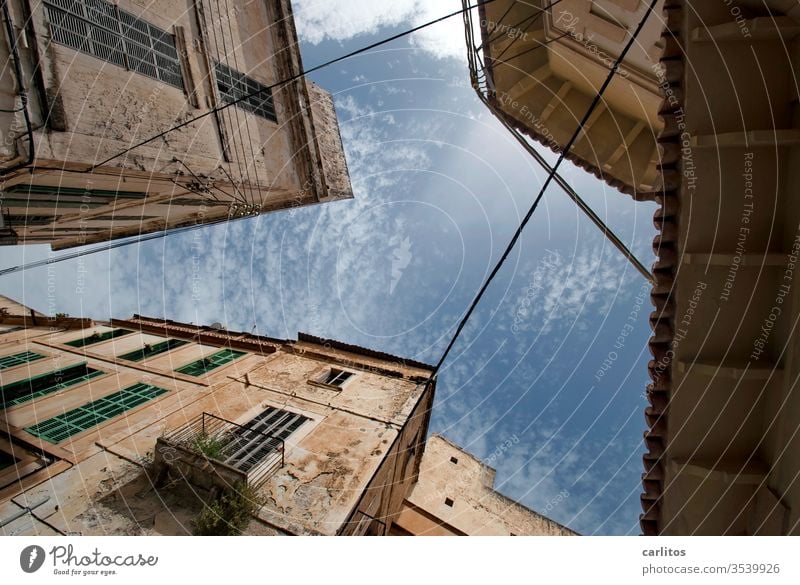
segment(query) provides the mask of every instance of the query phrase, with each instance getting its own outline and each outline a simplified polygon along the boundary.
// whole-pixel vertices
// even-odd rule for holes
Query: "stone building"
[[[0,61],[6,64],[0,75],[0,244],[49,243],[56,249],[257,214],[277,210],[353,197],[332,97],[304,77],[287,83],[278,83],[299,75],[303,68],[289,0],[161,1],[107,0],[11,0],[4,4]],[[115,155],[176,125],[181,127],[119,157]]]
[[[428,365],[304,334],[290,341],[142,317],[101,323],[67,317],[49,318],[0,297],[0,534],[190,534],[205,505],[247,485],[261,504],[244,530],[250,534],[387,534],[419,470],[434,391]]]
[[[420,466],[418,479],[406,498],[401,511],[391,526],[390,534],[397,535],[442,536],[464,535],[503,536],[531,535],[540,536],[569,536],[577,533],[508,498],[493,489],[495,470],[440,435],[433,435],[427,441]]]
[[[798,333],[800,290],[796,269],[800,247],[800,175],[795,161],[800,155],[800,131],[798,103],[798,42],[800,11],[797,1],[670,2],[665,3],[664,98],[660,111],[665,126],[659,137],[664,188],[654,220],[658,233],[653,245],[656,252],[653,325],[648,402],[642,528],[644,534],[800,535],[800,415]]]
[[[434,391],[430,366],[375,351],[301,333],[295,342],[138,316],[102,323],[62,316],[50,318],[5,297],[0,301],[0,535],[110,534],[190,534],[224,496],[245,492],[258,503],[239,530],[252,535],[570,535],[575,533],[494,491],[494,470],[439,435],[426,440]]]
[[[644,535],[800,534],[800,399],[797,394],[799,289],[795,272],[800,250],[800,206],[794,194],[800,180],[794,160],[800,146],[798,119],[798,43],[800,8],[795,0],[702,2],[667,0],[659,2],[596,115],[592,116],[569,159],[636,198],[656,201],[652,302],[648,400],[646,422],[641,527]],[[488,92],[501,119],[556,150],[575,129],[601,79],[619,52],[651,2],[639,0],[563,1],[541,13],[542,4],[494,2],[482,7],[481,20],[486,66],[480,91]],[[520,118],[523,106],[532,115]],[[503,103],[503,91],[514,100]]]
[[[559,153],[565,146],[629,38],[628,32],[636,27],[651,2],[640,0],[575,0],[519,2],[515,0],[499,0],[480,4],[480,22],[467,21],[467,26],[479,28],[479,45],[469,48],[474,84],[494,114],[510,127]],[[640,199],[652,199],[658,188],[657,164],[659,159],[656,137],[663,124],[658,116],[659,94],[658,62],[663,45],[661,34],[662,24],[657,15],[650,19],[621,65],[618,75],[604,93],[603,100],[587,122],[581,135],[568,154],[569,160],[621,190]],[[659,0],[657,14],[665,2]]]

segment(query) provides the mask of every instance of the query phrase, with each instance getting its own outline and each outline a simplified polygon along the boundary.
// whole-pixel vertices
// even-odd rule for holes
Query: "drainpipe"
[[[18,94],[20,98],[23,113],[26,124],[29,145],[27,160],[13,165],[9,167],[0,168],[0,176],[4,176],[32,164],[34,160],[34,145],[33,130],[28,108],[28,98],[24,83],[17,42],[8,6],[8,0],[0,0],[2,3],[2,16],[7,36],[8,36],[18,87]]]

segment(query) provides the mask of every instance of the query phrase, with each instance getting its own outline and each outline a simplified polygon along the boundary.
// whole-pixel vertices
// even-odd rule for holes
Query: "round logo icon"
[[[37,545],[32,545],[24,548],[20,555],[20,566],[23,571],[27,573],[33,573],[41,568],[45,560],[45,552],[43,548]]]

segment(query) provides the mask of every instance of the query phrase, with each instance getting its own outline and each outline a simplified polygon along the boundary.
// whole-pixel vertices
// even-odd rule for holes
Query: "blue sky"
[[[207,324],[217,320],[232,328],[292,339],[301,330],[433,363],[438,358],[466,307],[497,260],[544,180],[544,174],[482,105],[469,87],[460,17],[445,24],[318,72],[312,78],[334,94],[356,200],[276,213],[170,237],[0,278],[0,291],[44,311],[99,318],[137,313]],[[498,469],[497,487],[504,493],[585,534],[637,534],[648,350],[649,287],[556,186],[551,188],[503,270],[499,274],[441,372],[432,427]],[[294,0],[305,65],[309,67],[459,7],[461,2]],[[635,202],[565,162],[562,173],[648,266],[652,262],[653,204]],[[2,249],[2,266],[48,257],[45,245]]]

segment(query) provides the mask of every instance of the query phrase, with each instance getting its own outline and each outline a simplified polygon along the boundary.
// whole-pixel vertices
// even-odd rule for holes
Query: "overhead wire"
[[[467,5],[461,9],[431,20],[307,69],[302,69],[298,72],[261,89],[242,96],[169,128],[122,150],[101,162],[93,165],[87,169],[75,172],[88,173],[138,148],[197,121],[224,110],[265,91],[284,86],[309,74],[409,35],[448,19],[465,13],[481,5],[490,4],[496,0],[482,0],[475,4]],[[120,242],[116,242],[47,259],[0,269],[0,277],[22,271],[121,247],[168,236],[226,221],[244,218],[223,218],[200,224],[156,232]],[[230,174],[221,166],[219,166],[230,179]]]
[[[449,342],[429,377],[429,382],[435,381],[438,373],[490,285],[497,275],[511,253],[526,226],[535,212],[544,194],[573,145],[582,133],[585,125],[592,113],[600,103],[603,95],[616,74],[618,69],[635,42],[658,1],[652,0],[648,8],[631,37],[614,63],[602,85],[597,91],[592,101],[569,140],[561,151],[557,160],[552,168],[528,211],[519,225],[505,250],[482,285],[462,318]]]
[[[486,81],[485,66],[480,57],[479,46],[476,46],[469,12],[464,12],[465,32],[468,49],[468,61],[478,97],[508,130],[520,144],[537,162],[549,174],[553,169],[540,152],[531,145],[509,122],[498,108],[491,102],[480,88],[480,84]],[[653,283],[654,278],[650,271],[645,267],[624,243],[603,221],[591,207],[580,196],[574,189],[560,174],[556,173],[554,178],[556,182],[573,201],[601,231],[604,235],[644,278]],[[556,5],[556,1],[549,6]]]
[[[414,33],[475,8],[480,5],[486,5],[496,0],[485,0],[429,21],[350,52],[294,74],[256,91],[246,94],[184,121],[126,148],[81,172],[90,172],[138,148],[156,140],[172,132],[188,126],[197,121],[234,106],[265,91],[284,86],[309,74],[353,57]]]

